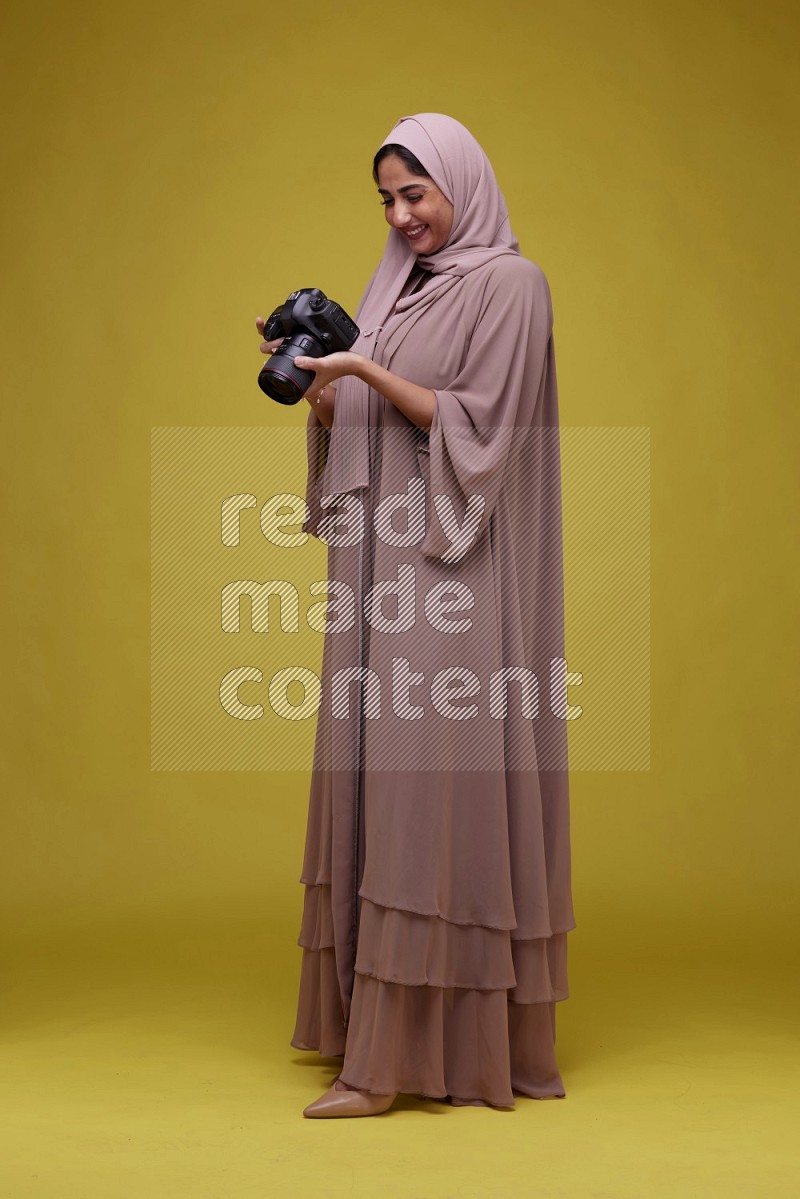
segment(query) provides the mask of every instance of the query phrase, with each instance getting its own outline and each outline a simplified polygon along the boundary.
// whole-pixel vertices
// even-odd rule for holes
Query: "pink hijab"
[[[396,324],[413,323],[432,302],[453,287],[459,278],[499,256],[520,253],[518,242],[511,229],[507,207],[487,156],[473,135],[456,119],[435,112],[400,118],[381,145],[400,144],[412,152],[453,206],[453,224],[446,245],[428,257],[416,255],[406,239],[392,227],[384,251],[354,314],[361,333],[352,350],[372,358],[377,334],[384,329],[388,337]],[[335,415],[322,489],[325,495],[337,495],[369,484],[368,426],[378,422],[377,404],[382,402],[362,380],[347,375],[336,383]],[[434,276],[410,296],[399,297],[416,261]],[[436,339],[436,327],[432,324],[430,337]],[[322,429],[312,410],[311,421]]]

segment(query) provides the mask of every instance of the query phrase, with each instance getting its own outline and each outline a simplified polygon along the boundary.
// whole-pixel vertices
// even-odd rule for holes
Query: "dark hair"
[[[378,166],[384,158],[395,155],[402,160],[410,172],[418,176],[431,178],[428,173],[416,157],[404,146],[397,144],[386,144],[381,147],[376,154],[373,161],[373,177],[376,185],[379,181],[378,176]]]

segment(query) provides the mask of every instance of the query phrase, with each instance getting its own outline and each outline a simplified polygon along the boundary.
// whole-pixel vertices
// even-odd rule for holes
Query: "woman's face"
[[[405,237],[413,251],[418,255],[430,255],[441,249],[449,237],[453,220],[453,206],[430,177],[412,175],[401,158],[393,154],[383,159],[378,166],[378,190],[385,208],[386,221]]]

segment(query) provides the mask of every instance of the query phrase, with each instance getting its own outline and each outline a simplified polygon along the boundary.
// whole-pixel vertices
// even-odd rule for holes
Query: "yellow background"
[[[254,5],[250,3],[26,4],[13,0],[2,15],[4,492],[3,933],[3,1193],[15,1197],[343,1195],[502,1197],[528,1188],[545,1197],[793,1194],[787,1136],[796,1126],[797,789],[793,759],[796,580],[796,195],[798,14],[790,3],[459,3]],[[149,445],[152,426],[303,426],[301,408],[278,412],[254,385],[261,359],[253,321],[297,285],[319,284],[352,311],[386,237],[369,170],[372,154],[401,114],[444,110],[468,125],[490,154],[524,252],[546,271],[552,293],[563,425],[650,427],[652,459],[652,755],[650,772],[575,773],[572,787],[576,929],[570,940],[571,999],[559,1005],[557,1050],[568,1097],[560,1103],[518,1102],[516,1113],[441,1107],[402,1096],[389,1115],[374,1120],[305,1121],[300,1109],[327,1086],[337,1064],[290,1048],[299,961],[300,871],[309,773],[151,772],[149,744]],[[571,529],[569,578],[580,579],[581,538]]]

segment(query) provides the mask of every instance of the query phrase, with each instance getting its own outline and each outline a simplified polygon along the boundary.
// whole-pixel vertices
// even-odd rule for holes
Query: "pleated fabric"
[[[345,1023],[336,967],[330,885],[306,884],[299,944],[303,948],[296,1026],[290,1043],[297,1049],[316,1050],[323,1056],[345,1056],[340,1078],[351,1086],[381,1094],[400,1092],[433,1098],[449,1098],[454,1105],[515,1106],[515,1096],[562,1098],[566,1092],[555,1057],[555,1003],[568,997],[566,932],[545,938],[517,939],[508,930],[455,924],[436,916],[381,906],[361,896],[357,955],[349,1021]]]

